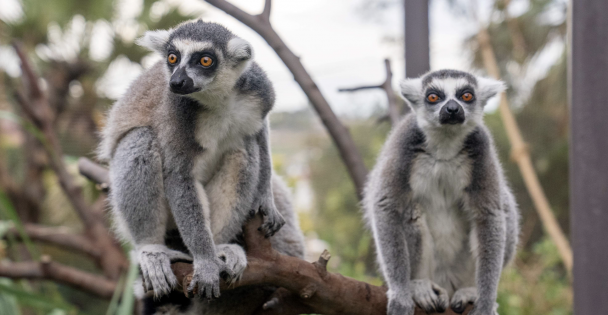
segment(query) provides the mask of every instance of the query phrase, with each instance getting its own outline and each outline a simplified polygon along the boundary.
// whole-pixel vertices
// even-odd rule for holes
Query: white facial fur
[[[471,84],[465,77],[455,78],[433,78],[427,85],[423,86],[423,78],[405,79],[401,84],[401,94],[416,115],[417,123],[427,136],[427,144],[430,151],[436,151],[438,158],[448,159],[456,155],[464,139],[474,128],[482,123],[483,117],[483,108],[490,98],[503,91],[505,87],[503,82],[488,78],[476,77],[477,84]],[[457,102],[464,111],[464,123],[452,125],[440,123],[440,112],[443,106],[451,100]],[[430,105],[425,101],[429,88],[444,93],[442,100],[437,103]],[[470,103],[463,101],[457,93],[463,88],[470,86],[474,95],[474,101]]]

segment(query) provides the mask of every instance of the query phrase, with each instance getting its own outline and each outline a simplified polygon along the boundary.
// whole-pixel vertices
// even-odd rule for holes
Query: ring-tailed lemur
[[[143,73],[110,111],[107,124],[103,131],[99,157],[110,162],[111,202],[118,230],[123,237],[134,245],[142,272],[145,290],[153,290],[157,298],[170,292],[177,283],[169,264],[176,260],[192,260],[194,267],[193,279],[187,290],[191,293],[196,287],[199,295],[218,298],[220,273],[226,272],[232,281],[237,280],[247,265],[244,249],[236,243],[243,224],[252,211],[260,211],[265,217],[261,228],[267,236],[276,235],[270,240],[278,251],[295,256],[303,256],[303,240],[284,185],[273,175],[269,149],[267,115],[274,103],[274,91],[264,72],[253,60],[252,46],[220,25],[200,20],[181,24],[174,29],[147,32],[138,43],[161,54],[165,59]],[[233,304],[228,309],[235,313],[246,314]],[[204,305],[222,305],[216,301]]]
[[[401,85],[401,93],[412,110],[392,131],[380,154],[366,187],[364,200],[365,216],[374,236],[381,270],[388,284],[388,315],[412,315],[416,304],[428,312],[443,312],[449,305],[455,312],[462,312],[468,303],[475,302],[471,315],[487,315],[496,314],[497,287],[502,269],[512,258],[516,249],[519,227],[519,217],[516,203],[504,177],[491,136],[483,122],[483,109],[488,99],[505,90],[502,82],[451,69],[427,73],[420,78],[404,80]]]

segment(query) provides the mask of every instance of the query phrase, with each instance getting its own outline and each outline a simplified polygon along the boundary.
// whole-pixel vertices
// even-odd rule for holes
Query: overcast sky
[[[275,29],[294,53],[298,56],[336,112],[343,115],[365,116],[378,106],[386,106],[386,98],[382,91],[368,91],[353,93],[337,93],[338,88],[382,83],[385,76],[383,60],[390,57],[393,67],[395,88],[404,75],[403,10],[399,0],[394,0],[396,4],[377,14],[366,8],[366,0],[273,0],[271,21]],[[238,21],[205,2],[196,0],[161,0],[167,3],[178,4],[184,11],[201,12],[204,20],[222,24],[253,45],[257,62],[265,69],[274,85],[277,94],[276,111],[298,110],[307,106],[307,99],[283,63],[259,35]],[[449,7],[446,0],[431,1],[430,16],[431,69],[451,68],[469,70],[469,55],[463,45],[464,39],[476,32],[477,25]],[[100,85],[101,92],[113,98],[118,98],[142,69],[139,65],[131,63],[125,58],[115,62],[110,68],[107,75]],[[119,0],[118,15],[127,18],[131,15],[137,15],[142,0]],[[252,14],[261,12],[264,0],[231,0],[233,4]],[[19,7],[18,0],[0,0],[0,7],[9,8],[0,13],[0,18],[18,15]],[[0,68],[13,69],[17,66],[10,61],[10,47],[0,48]],[[515,16],[522,13],[527,8],[527,0],[513,0],[510,9]],[[490,1],[480,0],[477,7],[482,21],[487,15]],[[77,33],[84,19],[72,22],[73,33]],[[103,50],[103,45],[97,45],[93,51]],[[61,32],[52,26],[49,32]],[[145,64],[151,64],[153,58],[149,58]],[[100,30],[104,28],[103,23],[98,23]],[[45,52],[41,49],[39,55]]]

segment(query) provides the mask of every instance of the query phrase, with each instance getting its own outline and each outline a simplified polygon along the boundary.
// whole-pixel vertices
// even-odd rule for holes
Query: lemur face
[[[148,32],[139,40],[139,44],[157,51],[165,58],[170,77],[169,86],[171,92],[196,98],[205,94],[205,92],[232,88],[254,54],[249,43],[233,34],[223,26],[213,23],[207,23],[200,20],[194,22],[187,22],[180,25],[175,30],[165,30]]]
[[[402,82],[401,87],[401,93],[416,115],[421,127],[454,128],[446,126],[463,125],[474,125],[481,122],[483,114],[483,109],[488,99],[500,92],[504,89],[504,84],[499,81],[478,77],[466,72],[451,70],[441,70],[429,73],[417,79],[409,79]]]

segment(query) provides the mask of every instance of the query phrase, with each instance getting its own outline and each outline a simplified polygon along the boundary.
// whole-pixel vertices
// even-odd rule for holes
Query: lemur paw
[[[171,268],[171,262],[178,260],[186,260],[190,261],[193,259],[188,255],[178,251],[172,250],[163,245],[157,244],[144,245],[137,249],[137,258],[139,262],[142,273],[143,286],[145,291],[153,290],[156,298],[170,293],[177,284],[177,280]]]
[[[228,269],[225,263],[220,259],[216,257],[211,258],[195,259],[193,264],[194,268],[193,276],[187,289],[187,293],[188,297],[192,297],[195,295],[201,297],[205,297],[210,300],[213,298],[218,298],[220,295],[220,274],[226,272],[230,278],[232,275],[232,271]]]
[[[232,276],[228,276],[226,280],[228,284],[232,284],[239,281],[247,265],[247,261],[246,254],[243,248],[236,244],[222,244],[216,246],[217,257],[224,261],[226,265],[226,268],[231,270]]]
[[[387,311],[387,315],[415,315],[415,305],[411,295],[403,292],[401,294],[397,294],[392,291],[387,292],[388,300]]]
[[[263,221],[262,225],[258,230],[263,232],[265,235],[265,237],[270,237],[280,230],[283,225],[285,224],[285,220],[282,216],[274,206],[268,208],[263,206],[259,208],[263,216]]]
[[[447,291],[434,283],[428,279],[419,279],[410,281],[410,292],[415,303],[427,313],[443,313],[449,307],[449,299]]]
[[[457,290],[452,297],[450,302],[450,306],[453,311],[457,313],[463,313],[466,308],[468,304],[472,304],[476,301],[478,296],[476,287],[468,287],[466,288],[462,288]]]

